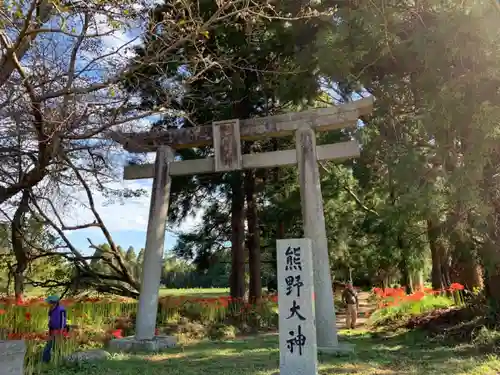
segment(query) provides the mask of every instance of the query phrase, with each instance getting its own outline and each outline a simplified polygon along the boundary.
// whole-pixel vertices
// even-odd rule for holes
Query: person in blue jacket
[[[56,296],[48,296],[45,301],[51,306],[48,313],[49,321],[48,325],[49,331],[49,337],[46,345],[44,349],[42,358],[43,362],[48,363],[51,359],[51,355],[55,340],[56,335],[61,333],[67,329],[67,316],[65,308],[60,304],[60,298]]]

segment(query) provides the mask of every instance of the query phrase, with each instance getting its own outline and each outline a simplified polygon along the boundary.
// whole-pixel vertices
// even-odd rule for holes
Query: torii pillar
[[[163,262],[165,235],[169,204],[171,177],[169,172],[170,164],[174,159],[174,153],[170,146],[162,146],[157,150],[155,164],[155,175],[153,179],[149,217],[146,238],[146,242],[142,268],[140,296],[136,322],[136,334],[135,336],[137,340],[152,340],[155,334],[159,295],[159,281],[161,278],[161,274]]]

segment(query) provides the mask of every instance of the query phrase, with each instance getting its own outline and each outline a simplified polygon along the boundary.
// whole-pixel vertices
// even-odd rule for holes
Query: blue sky
[[[98,212],[112,236],[115,243],[123,248],[134,247],[137,251],[145,246],[147,225],[149,212],[152,179],[142,179],[144,180],[120,181],[107,185],[112,188],[144,189],[147,193],[143,196],[125,199],[121,201],[110,202],[98,192],[94,192],[93,198]],[[70,231],[66,233],[74,246],[86,254],[93,253],[89,246],[88,238],[95,244],[106,243],[105,238],[100,229],[88,228],[79,230]],[[77,192],[76,200],[83,202],[83,204],[65,210],[65,216],[68,220],[67,225],[79,225],[94,222],[94,215],[83,205],[87,202],[83,192]],[[166,252],[175,245],[176,239],[175,232],[190,230],[200,222],[203,212],[199,211],[196,217],[188,217],[178,226],[167,228],[165,247]]]
[[[122,247],[126,249],[130,246],[133,246],[137,253],[140,249],[145,247],[146,236],[146,232],[141,230],[116,230],[111,233],[114,241]],[[87,238],[90,238],[94,244],[105,243],[105,238],[100,230],[92,229],[83,229],[83,230],[72,232],[68,236],[74,246],[84,253],[94,252],[89,249],[89,243]],[[176,238],[174,234],[167,232],[166,235],[165,247],[166,251],[170,250],[175,244]]]

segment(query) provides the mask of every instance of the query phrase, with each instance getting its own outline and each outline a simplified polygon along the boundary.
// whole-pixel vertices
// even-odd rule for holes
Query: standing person
[[[347,306],[346,321],[346,325],[347,329],[355,329],[356,325],[357,316],[359,307],[359,303],[358,296],[351,282],[349,282],[344,290],[342,294],[342,300]]]
[[[60,298],[57,296],[48,296],[45,301],[51,306],[48,313],[49,320],[48,324],[49,332],[49,337],[46,345],[43,351],[43,356],[42,358],[43,362],[48,363],[51,359],[51,355],[54,344],[57,336],[67,329],[66,309],[60,304]]]

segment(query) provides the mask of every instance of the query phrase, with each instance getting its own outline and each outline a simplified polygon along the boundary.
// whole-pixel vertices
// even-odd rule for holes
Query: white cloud
[[[143,180],[139,181],[126,181],[119,183],[109,184],[108,187],[116,189],[120,188],[139,189],[144,189],[148,192],[140,197],[128,198],[123,199],[122,202],[116,200],[110,205],[109,200],[101,194],[94,192],[93,197],[95,203],[96,209],[103,220],[108,230],[112,232],[132,230],[135,231],[146,231],[148,221],[151,191],[152,180]],[[93,222],[95,219],[91,210],[87,208],[86,197],[84,192],[79,192],[74,198],[75,204],[77,200],[81,202],[78,206],[71,210],[66,211],[65,218],[67,225],[81,225]],[[168,230],[175,232],[187,230],[194,228],[201,220],[203,213],[200,209],[195,217],[188,217],[183,221],[179,227],[169,227]]]
[[[131,230],[132,231],[146,231],[148,220],[152,186],[152,178],[147,180],[119,181],[105,185],[109,188],[114,190],[129,189],[135,190],[144,189],[147,193],[138,197],[110,199],[97,191],[93,191],[93,198],[96,209],[110,232]],[[89,208],[88,201],[86,194],[82,189],[77,191],[68,191],[66,198],[66,207],[63,211],[63,215],[66,225],[71,226],[82,225],[93,222],[95,218],[92,212]],[[192,229],[200,223],[204,214],[203,210],[199,210],[194,217],[186,217],[179,226],[169,227],[166,229],[173,232],[187,231]],[[154,154],[147,154],[147,162],[153,162],[154,158]]]
[[[150,196],[150,187],[151,183],[148,183],[149,186],[144,186],[136,181],[126,181],[122,182],[108,184],[108,188],[117,189],[124,188],[135,189],[144,188],[148,190],[148,194],[140,197],[128,198],[116,200],[112,203],[109,203],[110,200],[99,192],[93,191],[93,197],[96,210],[103,220],[108,230],[112,232],[129,230],[146,231]],[[94,222],[95,218],[92,212],[88,207],[88,201],[84,191],[75,191],[71,197],[73,209],[69,210],[65,209],[63,215],[66,225],[71,226],[83,225]]]
[[[133,56],[132,48],[140,43],[140,28],[133,28],[128,30],[124,27],[119,28],[115,29],[108,35],[103,36],[100,38],[103,46],[104,53],[108,53],[115,52],[121,49],[125,46],[127,47],[120,51],[120,56],[125,58],[129,58]],[[104,34],[111,30],[111,28],[104,19],[102,26],[99,31],[99,33]]]
[[[132,47],[140,43],[140,36],[144,31],[144,27],[147,23],[147,9],[142,4],[134,4],[131,9],[137,14],[133,17],[114,17],[112,21],[106,13],[96,14],[94,18],[94,23],[90,26],[90,31],[100,35],[100,40],[104,49],[104,53],[114,52],[125,46]],[[117,14],[123,13],[123,9],[115,8],[108,6],[108,11]],[[121,51],[121,55],[125,57],[131,57],[132,53],[128,49]]]

